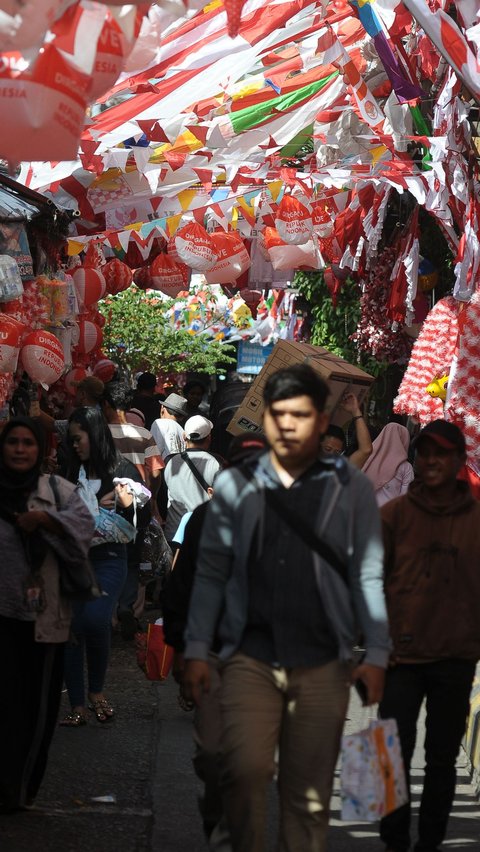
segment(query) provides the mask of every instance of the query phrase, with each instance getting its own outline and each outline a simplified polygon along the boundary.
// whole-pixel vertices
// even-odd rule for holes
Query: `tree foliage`
[[[311,335],[310,342],[314,345],[318,345],[343,358],[350,363],[358,365],[372,375],[379,376],[384,372],[387,366],[366,353],[360,352],[351,338],[356,330],[360,317],[360,288],[353,280],[347,279],[342,285],[336,305],[334,305],[322,272],[308,272],[298,271],[295,277],[294,285],[305,299],[308,304],[308,313],[310,317]]]
[[[105,319],[103,350],[118,365],[130,372],[146,370],[156,373],[173,374],[186,371],[211,374],[225,373],[226,364],[235,363],[235,346],[212,340],[201,333],[193,334],[185,329],[175,330],[169,323],[166,313],[172,302],[147,293],[132,285],[125,291],[115,296],[109,296],[100,303],[100,310]]]

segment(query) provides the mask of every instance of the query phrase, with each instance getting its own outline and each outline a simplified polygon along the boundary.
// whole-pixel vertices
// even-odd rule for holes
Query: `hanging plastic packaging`
[[[19,268],[16,260],[8,255],[0,255],[0,302],[5,302],[16,299],[23,295],[24,290]]]

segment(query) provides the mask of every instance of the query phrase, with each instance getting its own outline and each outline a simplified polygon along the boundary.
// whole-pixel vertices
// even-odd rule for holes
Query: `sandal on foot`
[[[103,723],[110,721],[115,716],[115,711],[106,698],[101,698],[91,701],[88,709],[94,713],[98,722]]]
[[[59,723],[60,726],[71,727],[76,727],[85,726],[87,723],[86,717],[82,713],[76,712],[69,712]]]

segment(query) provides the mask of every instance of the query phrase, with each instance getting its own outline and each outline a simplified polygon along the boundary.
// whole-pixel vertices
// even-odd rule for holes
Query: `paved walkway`
[[[0,852],[153,852],[206,852],[196,801],[199,786],[191,767],[191,714],[180,710],[176,702],[177,688],[173,680],[161,685],[149,683],[137,667],[132,645],[115,636],[108,692],[118,711],[115,723],[101,726],[92,718],[87,727],[78,729],[59,728],[53,744],[48,771],[35,810],[11,817],[0,817]],[[480,850],[480,808],[469,782],[465,759],[459,761],[459,784],[445,849]],[[381,852],[383,846],[378,840],[376,826],[343,824],[338,819],[338,801],[335,797],[328,852]],[[355,730],[368,718],[353,698],[348,727]],[[275,796],[272,788],[269,837],[265,852],[274,852]],[[418,748],[414,763],[415,795],[421,790],[422,753]],[[108,796],[114,801],[93,801]]]

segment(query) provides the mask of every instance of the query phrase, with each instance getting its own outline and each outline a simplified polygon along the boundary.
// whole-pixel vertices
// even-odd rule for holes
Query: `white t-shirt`
[[[186,448],[183,429],[175,420],[164,418],[158,418],[152,425],[150,431],[161,454],[163,459],[174,453],[183,452]]]

